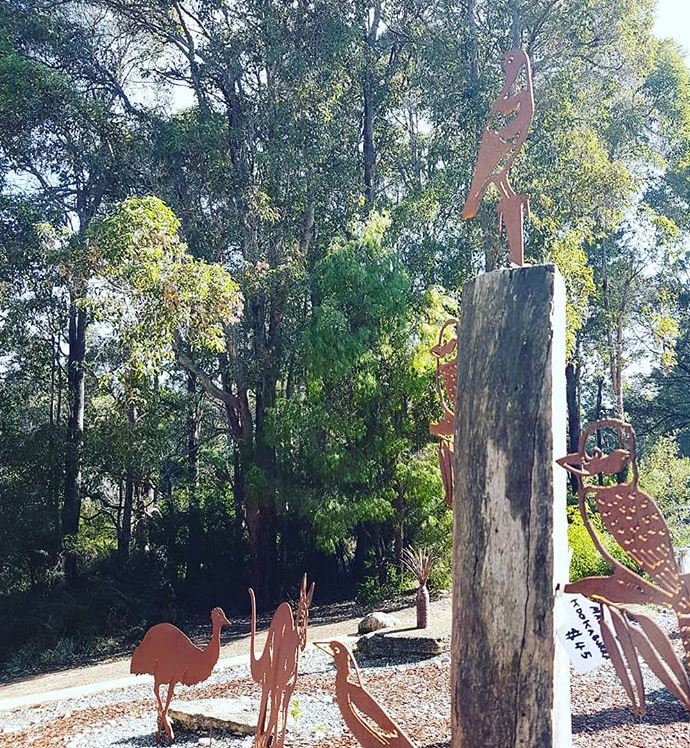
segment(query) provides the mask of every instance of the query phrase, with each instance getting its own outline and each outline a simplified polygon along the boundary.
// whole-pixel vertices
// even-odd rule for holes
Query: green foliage
[[[564,277],[566,284],[567,297],[566,312],[566,356],[569,361],[574,356],[578,331],[582,329],[588,316],[590,300],[596,290],[592,268],[588,264],[587,255],[583,247],[583,238],[572,231],[566,234],[562,239],[555,240],[551,247],[550,253],[554,262]]]
[[[95,255],[97,272],[87,302],[96,319],[114,328],[114,334],[126,351],[128,375],[149,375],[173,357],[176,338],[186,339],[191,344],[217,353],[225,350],[225,327],[236,322],[240,314],[242,299],[237,285],[223,267],[192,258],[179,236],[180,222],[171,210],[158,197],[129,198],[110,216],[94,223],[90,229],[90,251]]]
[[[655,500],[666,520],[675,546],[682,547],[690,544],[690,457],[681,457],[676,437],[672,434],[659,438],[651,445],[640,464],[640,486]]]
[[[570,568],[570,580],[574,581],[589,576],[607,576],[611,574],[612,569],[601,556],[596,548],[576,506],[570,506],[568,510],[568,541],[572,554]],[[634,563],[605,529],[599,515],[590,513],[590,522],[594,530],[607,551],[618,561],[634,571],[640,572]]]
[[[671,515],[684,506],[684,460],[689,453],[687,244],[690,210],[690,81],[686,64],[673,44],[653,39],[653,0],[594,0],[474,3],[477,24],[439,4],[385,3],[378,13],[365,4],[219,3],[213,0],[95,3],[80,14],[69,4],[28,1],[0,6],[0,512],[0,595],[16,604],[55,592],[50,631],[26,631],[57,659],[80,649],[79,639],[110,638],[120,619],[141,626],[148,567],[167,598],[195,611],[220,603],[246,605],[246,584],[267,575],[267,607],[310,567],[325,594],[358,594],[369,600],[401,589],[396,550],[407,544],[430,547],[440,555],[430,584],[447,587],[450,577],[451,512],[445,507],[430,423],[439,419],[431,347],[446,316],[457,315],[463,284],[483,268],[506,263],[490,194],[477,222],[460,218],[485,117],[501,83],[500,54],[512,44],[511,25],[519,25],[534,69],[535,122],[511,176],[517,189],[532,196],[525,246],[530,261],[555,261],[567,281],[568,356],[575,367],[583,414],[631,414],[650,448],[642,463],[645,482],[660,500],[673,495]],[[61,512],[67,502],[66,461],[82,474],[80,530],[72,541],[83,576],[109,592],[77,600],[78,622],[62,585]],[[570,517],[577,575],[600,569],[581,523]],[[66,365],[76,359],[85,374],[83,444],[68,410],[79,390]],[[679,451],[653,443],[676,432]],[[84,336],[70,335],[70,321],[82,315]],[[19,646],[22,634],[12,612],[12,642]],[[158,616],[166,605],[159,599],[149,615]],[[682,515],[673,531],[682,539]]]

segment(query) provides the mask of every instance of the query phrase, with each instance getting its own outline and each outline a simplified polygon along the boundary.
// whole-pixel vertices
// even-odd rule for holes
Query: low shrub
[[[594,544],[587,529],[577,506],[569,506],[568,511],[568,540],[572,555],[570,566],[570,581],[576,581],[584,577],[593,576],[606,576],[611,574],[612,570],[608,563],[602,558]],[[618,561],[632,570],[639,572],[638,567],[605,529],[598,513],[590,513],[589,518],[591,524],[607,551]]]

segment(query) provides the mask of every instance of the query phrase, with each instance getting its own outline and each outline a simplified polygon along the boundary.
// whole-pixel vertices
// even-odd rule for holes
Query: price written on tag
[[[601,616],[601,610],[598,604],[579,594],[565,594],[561,597],[564,608],[560,626],[557,631],[558,636],[569,655],[571,665],[576,672],[585,673],[595,669],[609,659],[601,634],[600,620]]]

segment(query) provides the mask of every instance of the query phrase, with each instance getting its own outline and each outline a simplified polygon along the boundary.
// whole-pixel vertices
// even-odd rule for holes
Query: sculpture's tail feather
[[[681,614],[683,613],[677,615],[679,627],[680,636],[684,651],[684,659],[687,667],[690,668],[690,614]]]
[[[149,674],[150,671],[146,664],[142,651],[142,647],[141,644],[135,648],[132,656],[130,666],[130,674]]]
[[[463,220],[468,220],[475,217],[478,211],[482,196],[476,188],[474,181],[474,179],[462,211],[462,216]]]
[[[256,656],[255,647],[256,619],[256,603],[253,589],[250,588],[248,591],[250,599],[251,611],[250,647],[250,669],[253,679],[258,683],[261,679],[261,674],[258,667],[259,663]]]

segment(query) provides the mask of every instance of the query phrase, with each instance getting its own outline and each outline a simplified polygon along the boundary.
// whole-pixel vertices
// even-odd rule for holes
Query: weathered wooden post
[[[565,387],[565,292],[562,278],[552,265],[492,271],[465,285],[458,334],[458,375],[455,436],[453,628],[452,651],[452,748],[542,748],[571,745],[568,660],[555,641],[556,587],[564,587],[568,573],[565,479],[556,473],[555,459],[565,453],[566,416]]]

